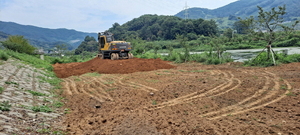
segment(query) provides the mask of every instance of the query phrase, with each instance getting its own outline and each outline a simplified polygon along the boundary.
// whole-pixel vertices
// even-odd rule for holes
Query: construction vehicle
[[[128,52],[132,51],[131,50],[131,47],[130,42],[122,41],[114,41],[114,38],[112,33],[108,32],[100,32],[102,33],[98,33],[98,40],[99,48],[99,52],[96,56],[102,59],[109,59],[113,60],[122,59],[131,59],[133,58],[133,54]]]

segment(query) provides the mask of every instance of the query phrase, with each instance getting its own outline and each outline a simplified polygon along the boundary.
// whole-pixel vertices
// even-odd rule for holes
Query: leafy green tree
[[[172,54],[174,49],[172,44],[168,44],[167,43],[166,48],[169,52],[169,56],[173,55]]]
[[[292,26],[287,26],[283,25],[284,20],[283,17],[286,13],[285,11],[286,9],[285,5],[283,6],[279,6],[278,9],[274,8],[271,9],[271,11],[265,11],[260,7],[258,6],[259,13],[258,11],[259,16],[255,17],[251,16],[250,18],[246,18],[245,20],[240,20],[248,29],[247,28],[248,33],[252,35],[255,39],[264,41],[267,43],[266,47],[268,51],[268,60],[270,57],[270,52],[272,51],[271,47],[274,42],[278,41],[278,40],[287,36],[294,31],[295,26],[299,23],[298,19]],[[274,64],[275,64],[275,60],[273,54],[274,53],[271,53],[273,57]]]
[[[7,40],[2,42],[3,46],[6,48],[20,53],[33,54],[36,49],[36,48],[29,44],[28,40],[26,39],[22,36],[15,35],[17,36],[9,36]]]
[[[81,42],[81,43],[75,51],[75,54],[78,54],[76,55],[80,54],[85,51],[90,52],[97,52],[98,50],[98,44],[94,37],[90,36],[86,36],[83,42]]]
[[[284,6],[279,6],[277,11],[274,7],[270,10],[272,11],[265,11],[260,7],[258,6],[259,11],[259,15],[255,19],[252,15],[250,18],[246,18],[245,20],[241,20],[241,22],[249,28],[247,30],[249,34],[250,34],[256,39],[266,41],[268,46],[272,45],[272,43],[286,36],[287,36],[294,31],[294,27],[299,23],[299,21],[295,21],[295,22],[291,27],[283,25],[284,20],[283,17],[286,13],[285,11],[286,7]]]
[[[221,37],[215,37],[211,38],[211,40],[210,44],[212,48],[216,53],[218,59],[221,59],[222,57],[222,55],[225,50],[224,45],[226,41],[226,38],[228,37],[223,36]]]
[[[202,35],[207,36],[213,35],[216,35],[217,33],[217,25],[215,21],[213,20],[209,20],[211,21],[204,21],[200,24],[199,24],[198,28],[201,29],[198,31],[202,32],[198,34]]]
[[[231,28],[227,28],[224,32],[223,35],[228,38],[233,38],[233,32],[234,32]]]
[[[185,51],[184,52],[184,62],[187,62],[189,60],[190,54],[189,50],[190,48],[189,44],[187,44],[187,39],[188,41],[187,37],[186,37],[183,35],[181,35],[177,34],[176,36],[176,40],[180,42],[178,43],[183,47]]]
[[[140,38],[141,37],[135,37],[137,38],[133,38],[126,40],[130,42],[133,50],[132,53],[135,55],[145,53],[145,41]]]
[[[65,44],[59,44],[54,47],[58,50],[57,51],[58,55],[61,56],[62,56],[62,52],[63,54],[67,49],[67,45]]]
[[[238,21],[237,21],[234,23],[232,28],[237,31],[238,34],[246,34],[248,29],[249,29],[247,25],[244,23],[242,23],[244,22],[240,20]]]
[[[156,44],[154,46],[153,44],[153,49],[155,54],[157,54],[158,50],[162,49],[162,47],[160,45]]]
[[[188,33],[187,36],[188,40],[195,40],[199,37],[194,33]]]

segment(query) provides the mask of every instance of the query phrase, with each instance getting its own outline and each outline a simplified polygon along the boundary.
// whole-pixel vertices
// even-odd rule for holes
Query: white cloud
[[[31,25],[48,28],[65,28],[88,32],[97,32],[106,30],[111,27],[113,23],[117,22],[121,24],[145,14],[173,15],[181,11],[185,5],[185,1],[179,0],[0,0],[0,21],[9,21],[27,25]],[[200,7],[213,9],[237,0],[186,0],[189,7]]]

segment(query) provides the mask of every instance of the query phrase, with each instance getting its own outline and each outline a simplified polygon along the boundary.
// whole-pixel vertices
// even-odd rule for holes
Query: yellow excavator
[[[98,33],[98,40],[99,48],[99,52],[96,56],[102,59],[109,59],[113,60],[122,59],[131,59],[133,58],[133,54],[128,52],[132,51],[131,50],[131,46],[130,42],[122,41],[114,41],[114,38],[112,33],[105,31],[107,32],[104,32]]]

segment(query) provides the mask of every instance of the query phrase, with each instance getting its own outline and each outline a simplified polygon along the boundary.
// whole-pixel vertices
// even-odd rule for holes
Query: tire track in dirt
[[[76,90],[76,86],[74,82],[74,81],[69,78],[65,78],[63,79],[64,81],[64,88],[66,89],[67,93],[67,94],[71,95],[75,94],[79,94],[80,93]]]
[[[75,78],[73,79],[69,77],[70,78],[64,78],[64,83],[63,85],[65,89],[67,94],[71,95],[76,94],[81,94],[81,93],[93,98],[100,102],[110,101],[114,101],[114,100],[106,91],[110,88],[114,86],[113,83],[110,83],[106,81],[103,77],[107,77],[106,74],[105,76],[95,77],[86,77],[78,76],[78,78]],[[74,82],[77,80],[78,81],[82,81],[82,83],[78,83]]]
[[[114,99],[106,92],[105,92],[106,90],[102,88],[104,85],[100,83],[99,82],[99,78],[101,77],[93,77],[91,78],[83,78],[81,79],[85,81],[85,84],[83,86],[83,90],[100,98],[101,99],[103,99],[107,101],[114,101]]]
[[[88,88],[84,88],[89,86],[86,86],[86,83],[80,83],[82,84],[78,83],[83,86],[80,86],[75,83],[75,81],[69,78],[65,78],[64,80],[67,80],[70,87],[69,89],[68,88],[66,89],[70,90],[72,94],[73,92],[76,94],[81,94],[81,93],[89,96],[90,97],[91,97],[100,102],[104,102],[106,100],[96,97],[98,96],[96,96],[92,94],[87,91]]]
[[[219,76],[223,75],[225,77],[223,77],[225,81],[217,86],[215,86],[212,88],[208,90],[200,92],[198,91],[175,99],[171,100],[168,101],[155,106],[146,107],[146,109],[150,110],[154,110],[159,109],[170,106],[175,106],[173,105],[181,104],[207,96],[211,96],[215,95],[219,93],[224,93],[228,92],[236,87],[238,87],[240,81],[235,81],[237,82],[235,85],[234,81],[235,82],[234,76],[232,73],[228,72],[222,72],[218,70],[214,70],[216,71],[211,71],[211,74]],[[226,91],[222,91],[225,90],[227,89],[225,88],[230,88],[231,86],[232,88]],[[228,78],[230,79],[227,79]]]
[[[266,71],[265,72],[261,74],[267,74],[264,76],[266,81],[262,89],[261,89],[256,92],[251,96],[241,101],[234,105],[224,108],[220,109],[217,111],[207,113],[202,115],[203,116],[207,117],[210,119],[217,119],[226,116],[228,116],[228,114],[233,115],[243,113],[266,106],[270,104],[278,101],[285,97],[286,95],[292,87],[287,81],[282,79],[285,85],[287,85],[287,89],[283,94],[280,90],[280,84],[279,82],[280,78],[274,74]],[[272,90],[269,90],[270,86],[268,85],[272,85]],[[273,86],[271,82],[275,83],[274,84]],[[264,92],[268,92],[267,94]],[[273,97],[278,97],[276,98]]]
[[[251,96],[241,101],[234,105],[224,108],[220,109],[217,111],[207,113],[202,115],[203,116],[208,117],[210,115],[216,114],[224,111],[228,111],[232,110],[236,107],[240,106],[245,103],[252,99],[259,97],[259,95],[260,95],[269,88],[268,86],[270,83],[270,78],[265,76],[266,83],[265,81],[263,88],[256,92]]]
[[[62,86],[65,90],[65,92],[64,90],[65,94],[70,95],[72,95],[72,91],[70,89],[70,85],[67,78],[65,78],[64,80],[63,78]]]
[[[130,84],[129,85],[133,86],[137,86],[141,88],[141,89],[146,91],[149,92],[155,91],[155,92],[159,90],[156,89],[151,87],[138,83],[133,82],[129,82]]]
[[[100,95],[103,96],[105,98],[109,99],[110,101],[114,101],[114,100],[107,91],[109,91],[115,89],[115,88],[104,89],[100,87],[98,87],[94,90],[96,91],[104,95]],[[96,86],[103,86],[103,84],[102,84],[97,81],[98,79],[99,78],[95,78],[95,82]]]
[[[148,92],[153,92],[160,91],[156,89],[142,84],[133,82],[132,81],[124,80],[124,78],[128,77],[126,76],[122,77],[113,77],[112,79],[116,80],[115,81],[117,86],[127,87],[128,88],[132,89],[137,88],[135,89],[140,90]],[[119,79],[114,79],[116,78],[117,78]]]

